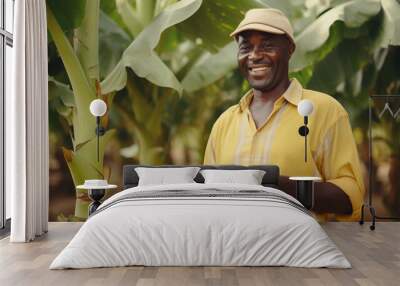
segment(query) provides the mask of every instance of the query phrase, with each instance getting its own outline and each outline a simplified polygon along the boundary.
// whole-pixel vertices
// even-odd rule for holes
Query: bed
[[[202,175],[198,172],[193,183],[140,186],[137,171],[137,165],[126,165],[123,170],[123,191],[107,199],[87,221],[71,241],[52,262],[50,269],[113,267],[134,265],[155,266],[272,266],[350,268],[350,264],[343,254],[330,239],[309,211],[296,200],[278,189],[279,169],[275,166],[198,166],[203,170],[217,169],[226,170],[261,170],[265,171],[260,185],[252,185],[232,183],[205,183]],[[170,168],[179,168],[179,166],[163,166]]]

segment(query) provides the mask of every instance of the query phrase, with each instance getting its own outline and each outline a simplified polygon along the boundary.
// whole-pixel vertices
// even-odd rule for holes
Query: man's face
[[[280,35],[252,30],[239,33],[238,40],[239,51],[238,54],[238,61],[239,67],[243,75],[248,81],[251,87],[257,90],[266,91],[272,90],[274,88],[283,80],[287,77],[289,59],[294,49],[293,45],[285,35]]]

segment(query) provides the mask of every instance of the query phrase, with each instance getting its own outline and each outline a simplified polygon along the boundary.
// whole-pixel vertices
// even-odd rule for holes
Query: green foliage
[[[63,31],[70,31],[80,26],[81,23],[85,14],[85,8],[87,0],[47,0],[46,2],[48,6],[54,13],[57,19],[59,24]]]
[[[389,45],[400,45],[400,5],[399,1],[393,0],[381,0],[382,7],[384,15],[383,23],[381,26],[382,31],[381,33],[381,37],[378,42],[380,47],[386,47]]]
[[[397,43],[400,39],[396,32],[396,26],[400,25],[398,14],[400,14],[400,6],[390,1],[380,1],[376,0],[360,1],[354,0],[340,3],[323,14],[315,21],[296,37],[297,43],[297,48],[290,65],[291,71],[299,71],[295,74],[305,75],[304,70],[312,68],[312,73],[308,73],[308,77],[302,77],[304,83],[310,88],[322,91],[334,95],[338,93],[347,96],[362,94],[366,96],[369,84],[364,80],[364,76],[370,76],[369,71],[366,75],[363,71],[370,65],[373,55],[379,53],[382,47],[386,48],[389,42]],[[391,12],[386,11],[389,5]]]
[[[120,90],[125,86],[127,79],[126,67],[132,69],[139,77],[143,77],[154,84],[161,86],[175,89],[178,93],[182,93],[182,88],[180,83],[174,74],[170,69],[159,57],[154,51],[160,39],[162,32],[168,28],[190,17],[201,5],[201,0],[182,0],[170,6],[156,17],[153,22],[144,29],[125,51],[122,56],[121,60],[114,69],[105,79],[101,84],[103,93],[107,93]]]
[[[313,74],[307,86],[312,89],[324,91],[329,94],[335,94],[339,84],[350,80],[352,76],[366,64],[368,63],[368,58],[370,54],[369,48],[363,40],[356,41],[348,40],[344,40],[334,49],[320,62],[315,65],[313,69]]]
[[[103,162],[104,149],[113,136],[129,157],[129,162],[153,164],[174,163],[201,163],[204,149],[212,125],[221,112],[236,102],[249,87],[236,68],[237,45],[229,35],[241,20],[248,9],[268,6],[281,9],[288,15],[294,26],[296,42],[296,51],[291,61],[290,76],[294,76],[306,87],[326,92],[334,96],[344,104],[350,112],[353,125],[365,129],[365,112],[368,105],[368,95],[377,92],[394,92],[400,84],[397,70],[398,56],[388,51],[388,45],[400,45],[400,5],[394,0],[341,0],[319,1],[283,0],[161,0],[63,1],[48,0],[48,29],[54,42],[49,44],[49,62],[55,67],[49,68],[49,103],[52,117],[58,111],[63,128],[57,131],[71,136],[72,146],[64,147],[64,156],[68,164],[75,184],[80,184],[85,179],[107,177]],[[108,131],[101,141],[100,163],[96,160],[95,121],[89,112],[89,102],[101,94],[108,106],[110,112],[103,118],[106,125],[116,126],[116,131]],[[87,202],[78,191],[79,202],[75,214],[85,215]],[[113,152],[114,160],[121,163],[118,152]],[[60,58],[54,53],[54,44],[57,48]],[[101,90],[95,84],[102,79]],[[64,67],[59,66],[61,57]]]
[[[296,45],[296,49],[290,63],[290,71],[298,71],[317,61],[319,61],[327,55],[341,40],[346,30],[351,29],[359,28],[371,18],[379,13],[381,7],[378,0],[352,0],[334,7],[323,14],[319,17],[301,33],[295,37]],[[344,25],[341,25],[337,22],[343,22]]]
[[[63,152],[72,176],[75,186],[79,185],[84,183],[85,179],[92,178],[104,178],[103,173],[103,156],[100,156],[100,161],[97,161],[97,139],[95,135],[90,140],[81,144],[76,147],[74,151],[63,148]],[[104,135],[100,137],[99,146],[99,153],[104,154],[105,147],[109,141],[115,133],[115,130],[108,130]]]
[[[71,90],[68,85],[62,83],[57,81],[53,77],[49,77],[48,87],[49,103],[50,108],[54,108],[59,114],[65,118],[70,126],[72,123],[72,109],[75,105],[73,92]]]
[[[99,52],[100,74],[101,79],[105,78],[113,69],[120,60],[124,50],[128,47],[131,42],[131,37],[110,17],[104,12],[100,11],[99,34]]]
[[[252,8],[265,7],[266,5],[254,0],[204,0],[202,5],[198,11],[191,17],[177,26],[179,30],[184,32],[189,37],[194,40],[201,39],[205,47],[209,49],[210,51],[215,52],[233,40],[228,36],[236,27],[243,18],[246,11]]]
[[[116,0],[118,12],[121,17],[122,20],[125,24],[131,35],[135,37],[143,30],[144,26],[143,22],[142,24],[142,19],[139,19],[135,10],[129,2],[128,0],[118,0],[117,2]]]
[[[63,148],[63,153],[66,160],[75,185],[82,184],[87,178],[104,178],[103,159],[105,146],[114,132],[109,131],[100,139],[100,157],[97,161],[95,133],[95,118],[90,114],[89,107],[91,101],[96,98],[97,88],[96,84],[99,80],[98,37],[99,10],[100,4],[99,0],[80,1],[86,4],[78,7],[84,8],[84,15],[78,14],[79,26],[75,28],[74,33],[75,37],[72,44],[66,34],[68,28],[59,24],[65,20],[63,14],[59,15],[60,9],[67,15],[75,8],[78,2],[74,1],[69,2],[61,1],[47,5],[47,17],[48,29],[65,68],[73,93],[72,97],[68,86],[60,83],[51,78],[49,82],[49,91],[52,96],[55,108],[67,121],[73,149]],[[87,216],[87,212],[80,212],[82,216]],[[54,92],[59,92],[58,96],[54,96]],[[53,10],[58,12],[54,15]],[[82,209],[79,205],[78,209]]]
[[[95,82],[99,80],[99,56],[98,52],[99,48],[99,34],[98,30],[99,22],[99,16],[100,0],[88,0],[86,4],[84,17],[83,17],[81,25],[75,29],[74,38],[74,44],[75,52],[84,71],[87,79],[90,85],[94,87]],[[96,32],[91,31],[96,28]]]
[[[237,64],[236,53],[237,55],[237,44],[235,41],[231,41],[231,42],[221,49],[221,50],[214,54],[208,53],[204,53],[200,59],[196,62],[188,72],[185,77],[182,81],[183,88],[188,92],[196,91],[205,87],[224,77],[227,73],[236,68]]]
[[[76,54],[75,53],[73,48],[58,23],[49,6],[47,6],[48,28],[55,44],[61,56],[73,90],[76,104],[72,119],[74,126],[73,140],[75,146],[91,139],[95,125],[94,117],[89,113],[89,105],[92,100],[95,99],[95,92],[93,87],[91,87],[87,79],[84,71]],[[83,122],[86,124],[77,124],[77,122]]]
[[[58,98],[59,98],[61,102],[65,107],[69,107],[70,108],[75,106],[74,97],[72,90],[70,89],[68,85],[62,83],[56,80],[52,77],[50,75],[48,85],[49,101],[52,101]]]

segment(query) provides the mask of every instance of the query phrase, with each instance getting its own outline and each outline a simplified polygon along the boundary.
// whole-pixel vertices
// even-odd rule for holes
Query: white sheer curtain
[[[14,93],[6,98],[6,187],[11,189],[11,233],[10,242],[28,242],[47,231],[48,225],[48,116],[47,41],[46,5],[45,0],[17,0],[15,4],[14,33],[14,55],[15,63],[13,77]]]

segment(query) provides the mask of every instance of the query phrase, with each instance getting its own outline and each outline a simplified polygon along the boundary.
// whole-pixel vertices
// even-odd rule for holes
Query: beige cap
[[[231,33],[230,36],[235,36],[239,33],[246,30],[254,30],[276,34],[286,34],[293,43],[294,45],[293,29],[288,19],[284,13],[277,9],[271,8],[259,8],[255,9],[252,9],[246,12],[244,19],[240,23],[236,29],[236,30]]]

